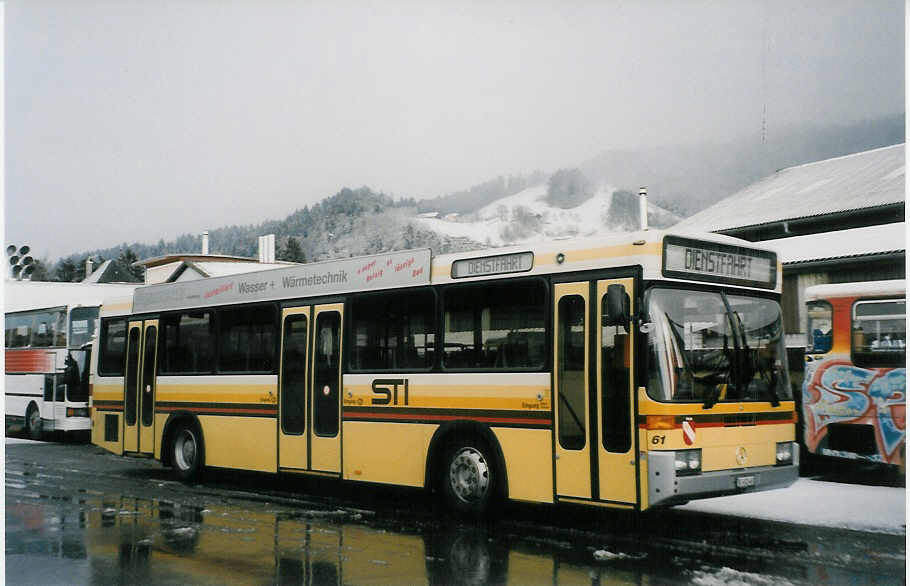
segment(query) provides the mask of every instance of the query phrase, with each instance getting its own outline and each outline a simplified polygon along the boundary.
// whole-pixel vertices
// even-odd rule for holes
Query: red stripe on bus
[[[205,407],[183,406],[169,406],[165,407],[156,407],[156,411],[161,412],[168,412],[180,410],[184,410],[193,412],[208,413],[216,412],[219,413],[236,413],[273,415],[277,413],[277,408],[267,409],[234,408],[218,407]]]
[[[712,428],[725,428],[748,427],[760,425],[794,424],[794,418],[789,419],[773,420],[764,420],[748,423],[734,423],[712,422],[702,422],[694,421],[695,429]],[[639,423],[638,428],[644,430],[659,431],[669,429],[681,429],[683,423],[675,424],[673,428],[650,428],[644,423]]]
[[[53,370],[54,360],[54,353],[47,350],[7,350],[5,360],[6,365],[5,369],[7,373],[48,373]]]
[[[346,410],[344,414],[345,419],[350,419],[354,418],[363,419],[383,419],[445,421],[469,419],[472,420],[493,423],[528,424],[542,426],[552,424],[552,419],[510,418],[478,416],[454,415],[431,415],[392,413],[381,413],[359,412],[350,411]]]

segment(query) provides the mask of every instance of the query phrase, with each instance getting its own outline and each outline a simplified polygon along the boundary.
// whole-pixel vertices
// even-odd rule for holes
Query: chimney
[[[93,270],[93,262],[91,257],[87,257],[85,263],[85,278],[87,278],[92,274]]]
[[[275,234],[269,234],[264,236],[260,236],[258,240],[259,246],[259,263],[275,263]]]
[[[209,234],[207,230],[202,233],[202,255],[209,255]]]
[[[648,208],[647,195],[647,186],[642,186],[639,190],[639,205],[640,227],[642,231],[648,231],[648,219],[647,212]]]

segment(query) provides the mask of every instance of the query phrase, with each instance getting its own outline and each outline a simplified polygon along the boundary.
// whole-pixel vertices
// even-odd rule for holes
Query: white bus
[[[111,295],[132,292],[134,285],[5,281],[4,287],[5,339],[5,410],[7,430],[24,427],[30,438],[40,439],[45,432],[85,432],[90,431],[88,371],[90,347],[101,303]]]

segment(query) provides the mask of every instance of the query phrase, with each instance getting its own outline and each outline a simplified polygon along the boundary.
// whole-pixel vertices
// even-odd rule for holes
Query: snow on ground
[[[4,437],[4,444],[7,445],[28,444],[41,445],[45,442],[36,441],[27,439],[10,437]]]
[[[821,526],[900,535],[906,533],[906,492],[904,488],[848,484],[800,478],[793,486],[784,489],[722,497],[691,502],[677,508],[685,510],[730,515],[816,526]]]

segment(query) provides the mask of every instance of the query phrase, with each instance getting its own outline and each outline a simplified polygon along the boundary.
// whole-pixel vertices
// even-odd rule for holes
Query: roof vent
[[[648,208],[647,195],[647,186],[642,186],[639,190],[639,205],[640,227],[642,231],[648,231],[648,219],[647,212]]]
[[[259,236],[259,263],[275,263],[275,234],[269,234],[264,236]]]

